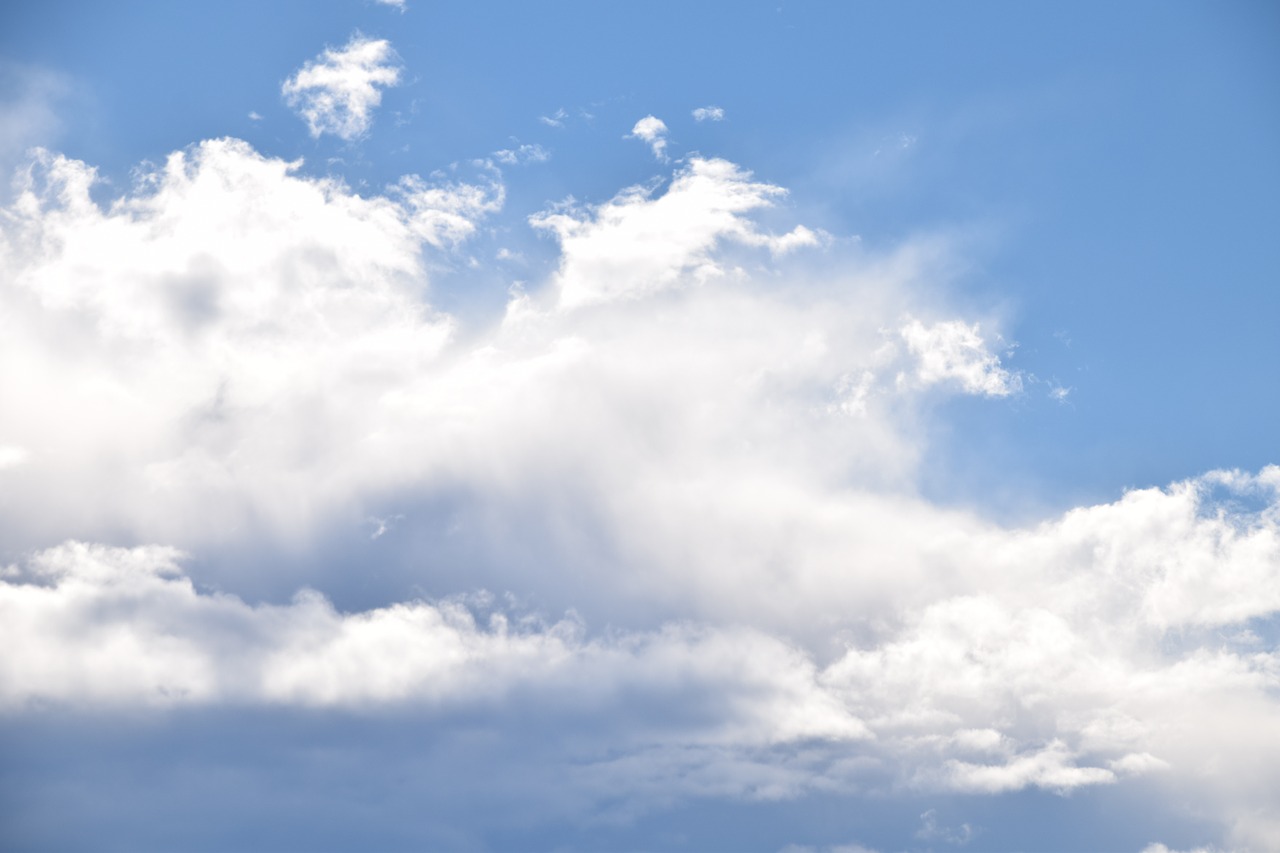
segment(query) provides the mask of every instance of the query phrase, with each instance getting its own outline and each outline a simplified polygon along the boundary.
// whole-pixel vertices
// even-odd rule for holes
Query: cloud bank
[[[407,177],[369,196],[226,138],[176,152],[111,203],[95,202],[93,168],[50,152],[37,155],[0,224],[0,476],[0,529],[16,547],[0,582],[0,644],[0,704],[13,717],[48,708],[123,710],[249,707],[374,714],[392,707],[437,716],[532,708],[558,739],[586,719],[595,733],[564,756],[579,791],[605,790],[639,813],[685,795],[779,799],[820,791],[1072,792],[1146,775],[1196,799],[1244,845],[1272,845],[1280,832],[1260,792],[1280,787],[1276,697],[1280,665],[1264,624],[1280,609],[1280,469],[1211,473],[1016,528],[925,500],[917,489],[931,403],[947,394],[973,395],[994,406],[1021,393],[1020,373],[1002,362],[996,318],[957,316],[924,295],[946,269],[946,249],[924,239],[878,253],[844,247],[801,223],[774,234],[786,191],[723,159],[691,157],[661,183],[625,188],[601,204],[558,203],[528,218],[560,254],[547,279],[513,291],[500,316],[472,327],[432,305],[431,262],[457,253],[506,202],[500,175],[482,167],[473,183]],[[449,591],[343,612],[322,590],[332,577],[319,556],[311,584],[289,601],[253,601],[199,563],[200,555],[268,545],[300,549],[336,527],[369,542],[367,519],[404,516],[375,539],[417,555],[424,542],[407,538],[429,504],[442,519],[423,578]],[[365,40],[306,68],[383,68],[389,48]],[[312,125],[364,131],[376,80],[364,77],[367,97]],[[660,129],[634,129],[663,158]],[[573,807],[590,813],[601,801],[584,792]],[[564,607],[521,605],[521,595]]]

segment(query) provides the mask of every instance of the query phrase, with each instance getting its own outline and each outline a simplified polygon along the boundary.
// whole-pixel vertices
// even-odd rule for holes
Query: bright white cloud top
[[[646,108],[529,104],[520,137],[509,133],[448,164],[426,164],[370,133],[383,93],[420,73],[383,39],[357,35],[299,68],[280,90],[324,157],[228,136],[199,140],[131,171],[127,182],[52,146],[28,152],[0,212],[0,683],[1,748],[32,780],[11,786],[14,847],[56,837],[37,817],[83,762],[168,731],[248,757],[189,760],[235,782],[205,794],[214,806],[316,776],[373,816],[406,790],[403,813],[429,824],[381,829],[386,847],[705,846],[707,837],[624,833],[711,802],[793,809],[780,849],[955,848],[985,844],[1030,801],[1102,810],[1152,802],[1201,823],[1091,837],[1140,851],[1199,845],[1259,850],[1280,846],[1280,651],[1280,467],[1205,466],[1186,476],[1013,515],[937,494],[937,443],[949,420],[995,407],[1068,411],[1089,375],[1065,385],[1022,362],[1015,311],[988,291],[960,293],[966,237],[925,229],[867,241],[832,225],[812,181],[792,186],[740,156],[695,149],[696,132],[724,132],[749,121],[715,106],[674,109],[673,131]],[[609,185],[545,172],[605,154],[560,152],[574,133],[594,134],[633,170]],[[890,834],[868,817],[835,842],[804,835],[806,805],[910,817]],[[158,794],[123,785],[123,814]],[[172,768],[171,745],[129,754]],[[158,837],[117,823],[121,838],[146,848]],[[86,748],[49,747],[83,728]],[[406,168],[361,171],[375,154]],[[866,162],[885,163],[877,130]]]
[[[313,138],[326,133],[353,140],[367,133],[373,121],[373,113],[381,103],[382,89],[400,84],[401,70],[388,40],[368,38],[356,33],[342,49],[329,48],[306,64],[282,84],[281,93],[287,102],[306,122]]]

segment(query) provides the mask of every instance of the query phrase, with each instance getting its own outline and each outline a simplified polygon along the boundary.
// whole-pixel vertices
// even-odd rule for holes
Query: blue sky
[[[1259,792],[1280,784],[1275,614],[1280,608],[1278,214],[1280,157],[1280,12],[1267,3],[999,4],[385,4],[10,3],[0,18],[0,248],[0,667],[0,801],[7,847],[597,849],[1262,849],[1280,844],[1280,816]]]

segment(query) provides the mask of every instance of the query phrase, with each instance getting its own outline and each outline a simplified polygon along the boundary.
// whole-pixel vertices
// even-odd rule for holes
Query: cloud
[[[920,829],[915,833],[915,837],[924,840],[940,840],[948,844],[961,845],[966,844],[976,836],[977,832],[967,823],[963,823],[958,827],[939,826],[936,810],[930,809],[920,815],[921,823]]]
[[[1257,847],[1277,838],[1261,793],[1280,786],[1275,696],[1280,667],[1259,623],[1280,611],[1280,469],[1214,472],[1015,527],[931,503],[919,494],[928,398],[943,392],[977,394],[1000,406],[1020,382],[991,349],[991,324],[941,313],[928,285],[952,264],[934,244],[910,241],[884,252],[828,250],[835,274],[812,275],[792,248],[825,242],[800,223],[777,237],[759,221],[786,193],[728,160],[691,157],[662,185],[627,188],[600,204],[560,204],[529,220],[559,247],[555,271],[511,295],[500,316],[469,324],[433,305],[430,270],[446,263],[506,201],[495,169],[481,164],[470,182],[406,178],[363,196],[233,140],[211,140],[172,155],[111,203],[94,201],[92,167],[42,152],[0,220],[0,400],[0,439],[19,462],[0,470],[0,531],[17,557],[0,578],[0,643],[0,701],[11,716],[54,706],[78,712],[246,708],[371,715],[397,709],[430,720],[482,717],[567,773],[567,810],[590,810],[611,796],[629,816],[695,795],[777,801],[813,793],[1070,791],[1148,777],[1197,802]],[[299,553],[309,572],[292,597],[253,597],[238,587],[257,551]],[[341,608],[331,588],[354,576],[380,601]],[[400,559],[418,593],[379,580]],[[539,738],[516,737],[535,716]]]
[[[548,126],[558,128],[564,127],[564,121],[568,115],[566,111],[562,108],[558,108],[551,116],[540,116],[539,121]]]
[[[977,764],[955,760],[948,761],[949,784],[960,791],[992,794],[1020,790],[1033,785],[1060,791],[1068,791],[1077,787],[1115,782],[1116,776],[1109,770],[1097,767],[1081,767],[1076,764],[1077,756],[1071,754],[1062,742],[1054,741],[1043,749],[1018,756],[1004,764]]]
[[[69,96],[71,89],[70,83],[64,76],[49,70],[0,60],[0,174],[5,180],[0,183],[0,200],[8,199],[6,183],[9,176],[26,158],[27,150],[34,146],[51,144],[63,124],[55,107]]]
[[[724,120],[725,116],[725,112],[723,108],[716,106],[698,107],[692,111],[692,115],[696,121],[700,122],[709,120],[718,122]]]
[[[969,325],[960,321],[945,321],[926,326],[918,320],[913,320],[901,329],[900,333],[909,350],[918,360],[914,379],[925,385],[955,382],[967,393],[991,396],[1007,396],[1021,390],[1021,377],[1000,367],[998,358],[989,351],[977,324]]]
[[[418,299],[423,247],[446,252],[473,233],[476,222],[502,205],[502,186],[484,172],[481,184],[433,183],[408,175],[380,197],[360,198],[338,183],[298,175],[300,164],[265,158],[237,140],[214,140],[172,155],[163,166],[144,173],[134,191],[104,210],[89,197],[96,175],[85,164],[48,154],[40,155],[18,200],[5,214],[4,285],[0,292],[6,315],[0,383],[10,393],[43,400],[42,382],[62,388],[57,398],[35,406],[5,409],[0,437],[31,452],[31,462],[13,472],[40,471],[9,485],[29,506],[5,517],[5,525],[31,524],[32,533],[56,519],[98,529],[142,524],[157,535],[185,540],[186,517],[208,533],[242,524],[248,513],[287,527],[312,513],[360,480],[377,469],[376,409],[397,405],[380,394],[407,381],[441,351],[454,325]],[[308,486],[308,502],[280,499],[318,471],[327,466],[337,493]],[[338,398],[373,415],[336,418]],[[108,459],[127,460],[127,473],[107,474]],[[92,431],[76,425],[86,411],[95,412]]]
[[[664,122],[652,115],[648,115],[636,122],[629,136],[643,141],[649,145],[655,157],[660,161],[665,162],[669,159],[666,154],[667,138],[668,129]]]
[[[32,583],[0,582],[1,633],[6,641],[34,641],[27,654],[8,657],[0,667],[0,707],[11,709],[34,702],[132,706],[254,702],[275,705],[371,707],[410,701],[421,707],[488,705],[520,690],[531,701],[566,712],[585,703],[597,710],[615,708],[633,694],[712,704],[702,724],[676,734],[674,746],[745,750],[812,739],[840,742],[867,738],[866,727],[840,710],[816,683],[816,669],[796,648],[757,632],[672,625],[654,632],[586,641],[580,624],[569,617],[550,624],[493,611],[482,624],[463,601],[410,602],[356,614],[340,614],[318,593],[302,590],[289,605],[251,607],[233,596],[201,594],[180,572],[177,552],[164,548],[115,549],[72,543],[37,554],[23,570]],[[674,737],[659,725],[641,736],[657,746]]]
[[[1214,632],[1196,632],[1197,614],[1170,630],[1165,615],[1135,603],[1162,596],[1164,558],[1143,551],[1152,541],[1180,554],[1214,584],[1222,572],[1238,606],[1233,622],[1277,610],[1274,597],[1256,601],[1258,590],[1277,589],[1280,473],[1270,469],[1257,476],[1223,475],[1073,513],[1034,530],[993,528],[970,521],[937,552],[949,555],[922,589],[930,604],[904,610],[905,620],[874,623],[879,607],[844,589],[834,569],[815,584],[793,575],[787,585],[814,588],[792,619],[861,626],[848,648],[826,664],[791,631],[744,627],[762,618],[718,616],[715,604],[700,604],[701,618],[669,621],[651,630],[601,630],[570,613],[549,619],[482,594],[406,601],[344,614],[317,592],[303,590],[284,604],[255,604],[192,584],[172,547],[114,548],[70,542],[35,554],[0,577],[0,642],[23,652],[0,659],[0,710],[10,715],[57,707],[65,712],[260,706],[381,716],[396,709],[423,719],[484,719],[504,730],[512,707],[558,745],[552,751],[573,814],[619,797],[630,817],[695,796],[783,800],[823,791],[854,795],[892,789],[991,795],[1030,788],[1059,792],[1119,783],[1132,774],[1155,773],[1234,822],[1239,843],[1263,847],[1272,836],[1258,792],[1275,788],[1275,691],[1280,675],[1274,653],[1223,648]],[[1254,518],[1220,516],[1207,503],[1212,486],[1229,481],[1239,494],[1266,489],[1269,502]],[[976,836],[972,826],[944,827],[926,811],[918,836],[959,845]],[[762,586],[762,576],[739,573],[716,591]],[[1135,506],[1162,504],[1158,525],[1136,523]],[[944,577],[986,587],[983,594],[946,592]],[[1207,536],[1219,538],[1213,561],[1201,558]],[[1083,520],[1092,538],[1086,548],[1077,540]],[[909,602],[909,581],[891,596]],[[1128,623],[1111,614],[1139,614]]]
[[[20,446],[0,445],[0,471],[9,468],[14,468],[26,462],[30,455],[26,449]]]
[[[375,0],[379,4],[393,8],[402,13],[407,12],[407,4],[406,0]]]
[[[694,157],[678,172],[664,194],[657,196],[645,187],[630,187],[608,202],[589,210],[555,209],[531,218],[533,226],[554,233],[561,243],[562,260],[556,283],[562,309],[598,302],[636,298],[673,287],[682,287],[726,276],[731,271],[715,259],[714,251],[726,241],[765,248],[777,255],[819,243],[818,235],[801,225],[781,237],[761,233],[746,214],[771,205],[773,200],[786,194],[783,188],[751,180],[752,174],[727,161]]]
[[[514,149],[504,149],[493,152],[493,156],[496,161],[504,165],[521,165],[529,163],[546,162],[551,158],[551,152],[539,144],[522,144]]]
[[[328,48],[316,58],[308,62],[283,84],[281,90],[287,104],[305,120],[313,137],[328,133],[349,141],[365,135],[372,124],[372,113],[381,103],[382,89],[400,84],[401,74],[398,59],[386,39],[371,39],[356,32],[342,49]]]

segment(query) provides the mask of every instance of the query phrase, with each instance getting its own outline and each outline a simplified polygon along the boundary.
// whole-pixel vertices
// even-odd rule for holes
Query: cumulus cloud
[[[407,178],[368,196],[227,139],[176,153],[112,203],[95,202],[88,165],[44,152],[0,222],[0,400],[0,443],[0,526],[19,557],[0,577],[0,643],[0,704],[12,715],[40,707],[410,709],[426,715],[530,707],[568,732],[589,719],[596,737],[563,759],[581,790],[608,790],[641,811],[678,795],[783,798],[819,791],[1064,792],[1146,776],[1186,791],[1256,847],[1278,837],[1257,792],[1277,787],[1277,653],[1251,629],[1280,611],[1280,469],[1211,473],[1013,528],[920,497],[921,401],[938,392],[977,394],[996,406],[1020,387],[975,320],[926,310],[920,294],[944,262],[918,243],[840,258],[837,275],[807,276],[792,249],[826,242],[801,224],[777,237],[758,221],[786,192],[726,160],[692,157],[662,186],[632,187],[599,204],[559,204],[529,221],[556,240],[560,261],[548,279],[513,293],[500,318],[470,327],[432,305],[429,258],[441,263],[505,202],[495,169],[481,165],[473,182]],[[418,579],[457,594],[407,596],[344,612],[319,590],[258,602],[201,563],[201,554],[282,541],[295,548],[345,524],[366,550],[410,534]],[[531,594],[544,610],[494,602],[480,587]],[[359,551],[361,577],[376,580],[376,558]],[[323,590],[329,570],[318,557],[311,583]],[[403,503],[433,507],[432,528]]]
[[[991,396],[1006,396],[1021,390],[1021,378],[1000,366],[998,357],[990,352],[977,324],[970,325],[956,320],[940,322],[927,326],[918,320],[913,320],[902,328],[900,333],[909,350],[918,360],[914,375],[915,380],[925,385],[953,382],[969,393]]]
[[[29,452],[23,447],[8,445],[0,445],[0,470],[19,466],[25,462],[29,456]]]
[[[481,623],[463,600],[409,602],[358,614],[339,614],[319,593],[303,590],[286,606],[250,606],[233,596],[200,594],[178,569],[179,553],[167,548],[116,549],[73,543],[36,554],[20,573],[29,583],[0,582],[0,609],[6,641],[35,641],[30,654],[6,657],[0,677],[0,703],[9,708],[31,702],[176,705],[236,702],[355,707],[410,701],[434,706],[489,702],[522,687],[543,702],[610,706],[635,693],[714,697],[720,711],[688,743],[751,747],[816,738],[833,741],[863,740],[869,734],[816,684],[816,668],[794,647],[758,632],[671,625],[655,632],[586,640],[580,623],[570,617],[551,623],[493,612]]]
[[[517,693],[554,714],[591,706],[607,720],[628,696],[662,697],[701,708],[694,726],[629,731],[639,753],[618,757],[616,736],[605,737],[615,756],[594,767],[624,789],[643,790],[668,763],[693,761],[698,773],[723,773],[758,750],[803,741],[812,754],[859,755],[894,769],[895,785],[990,794],[1035,787],[1058,791],[1118,782],[1118,774],[1172,771],[1267,791],[1275,781],[1274,692],[1280,679],[1276,655],[1227,649],[1181,623],[1179,646],[1169,646],[1168,616],[1134,603],[1162,597],[1169,579],[1153,571],[1145,545],[1156,540],[1199,568],[1196,579],[1173,573],[1195,595],[1203,582],[1230,588],[1234,607],[1210,620],[1238,622],[1280,608],[1275,595],[1258,600],[1257,589],[1280,589],[1280,503],[1275,492],[1280,472],[1272,468],[1257,477],[1219,476],[1089,510],[1090,549],[1077,547],[1081,518],[1074,513],[1035,532],[971,528],[965,545],[952,540],[938,576],[987,577],[985,594],[933,593],[933,602],[898,625],[885,625],[825,666],[794,640],[716,620],[667,624],[653,631],[595,634],[573,616],[551,621],[492,608],[486,599],[407,602],[355,614],[340,614],[318,593],[303,591],[288,605],[250,605],[233,596],[199,591],[182,573],[177,551],[158,547],[123,549],[72,543],[39,553],[0,580],[0,627],[6,647],[25,651],[5,658],[0,671],[0,703],[13,710],[37,702],[126,706],[237,703],[357,708],[409,702],[425,708],[489,706]],[[778,796],[825,788],[861,790],[869,781],[855,763],[843,771],[824,765],[789,765]],[[1266,489],[1270,503],[1249,521],[1206,512],[1209,487],[1228,478],[1239,491]],[[858,609],[832,573],[800,612],[821,620]],[[1140,614],[1132,623],[1104,618],[1120,609]],[[1157,524],[1135,524],[1134,512],[1146,513]],[[1249,738],[1228,737],[1243,724]],[[1205,617],[1187,613],[1191,626]]]
[[[363,136],[371,127],[374,111],[381,103],[382,89],[398,85],[402,76],[397,57],[387,40],[369,38],[357,33],[340,49],[328,48],[306,64],[282,84],[281,92],[289,106],[305,120],[313,137],[328,133],[349,141]]]
[[[649,145],[655,157],[660,161],[665,162],[669,160],[666,154],[668,128],[663,121],[652,115],[648,115],[636,122],[631,132],[630,137],[639,139]]]
[[[783,188],[752,180],[752,174],[727,161],[694,157],[678,172],[664,194],[656,195],[647,187],[629,187],[609,202],[587,210],[555,209],[532,217],[531,224],[554,234],[562,245],[562,261],[557,280],[560,307],[569,308],[592,303],[641,297],[666,289],[721,278],[731,271],[715,258],[715,251],[723,242],[762,247],[780,255],[801,247],[819,245],[819,235],[802,225],[779,237],[760,232],[747,214],[769,206],[786,192]]]
[[[725,117],[725,109],[712,105],[697,108],[692,111],[692,115],[697,122],[708,121],[722,121]]]
[[[16,203],[5,213],[3,253],[4,363],[0,376],[6,394],[43,398],[41,387],[59,386],[59,396],[38,406],[5,407],[0,435],[32,456],[6,487],[26,505],[3,520],[35,531],[51,521],[151,527],[153,535],[182,537],[183,518],[197,519],[208,534],[237,527],[249,513],[289,526],[288,515],[328,501],[312,483],[307,502],[285,497],[324,465],[341,493],[368,469],[378,414],[360,427],[361,415],[340,427],[331,419],[337,399],[357,408],[397,405],[379,397],[389,384],[402,384],[438,355],[454,325],[419,300],[423,245],[448,251],[503,201],[501,184],[434,184],[409,175],[382,196],[361,199],[336,182],[301,177],[297,165],[262,157],[241,141],[217,139],[176,154],[141,177],[135,191],[104,209],[90,199],[95,173],[82,163],[42,153]],[[126,460],[126,470],[110,476],[107,469]],[[92,410],[93,429],[78,426]],[[69,335],[79,343],[71,350],[61,344]]]

